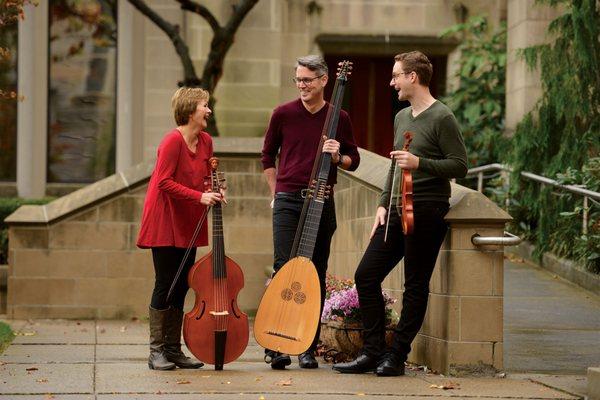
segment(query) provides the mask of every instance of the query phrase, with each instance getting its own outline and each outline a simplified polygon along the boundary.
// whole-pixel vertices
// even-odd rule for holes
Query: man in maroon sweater
[[[298,58],[293,79],[299,92],[300,98],[275,108],[266,132],[262,154],[262,162],[266,179],[269,185],[273,200],[274,269],[275,273],[289,260],[304,200],[300,192],[308,187],[315,158],[320,150],[319,146],[329,104],[324,99],[324,89],[328,81],[328,68],[322,57],[314,55]],[[342,110],[339,117],[336,139],[325,140],[322,150],[331,154],[332,165],[348,170],[354,170],[358,167],[360,160],[353,136],[351,122],[346,112]],[[322,309],[325,296],[325,282],[331,239],[336,228],[335,205],[332,197],[325,203],[312,260],[318,272],[321,287]],[[313,342],[307,351],[299,355],[299,364],[301,368],[317,368],[318,364],[314,356],[319,335],[318,329]],[[266,349],[265,361],[274,369],[282,369],[291,364],[290,356]],[[333,186],[336,182],[337,168],[333,167],[329,176],[329,184]],[[279,163],[276,168],[276,158],[279,151]]]

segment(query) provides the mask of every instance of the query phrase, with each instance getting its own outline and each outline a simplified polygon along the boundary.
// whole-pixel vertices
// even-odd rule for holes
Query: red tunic
[[[208,159],[213,156],[213,146],[211,136],[204,132],[199,133],[196,153],[192,152],[187,146],[182,134],[175,128],[164,137],[158,148],[156,165],[150,179],[145,200],[137,246],[143,248],[170,246],[182,248],[187,248],[197,224],[201,217],[206,207],[200,204],[200,200],[205,188],[204,182],[209,173]],[[192,247],[204,246],[208,244],[207,222],[205,222],[195,242]]]

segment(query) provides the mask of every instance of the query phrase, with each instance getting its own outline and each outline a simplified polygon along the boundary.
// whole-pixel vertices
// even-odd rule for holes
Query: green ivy
[[[440,37],[458,37],[462,40],[458,48],[460,52],[455,78],[458,83],[457,87],[442,99],[453,111],[463,131],[470,167],[497,162],[506,155],[508,142],[503,136],[504,128],[505,100],[506,40],[506,26],[504,22],[492,33],[486,16],[474,16],[464,23],[455,25],[443,32]]]
[[[600,11],[595,0],[538,0],[537,3],[564,8],[565,12],[550,23],[548,32],[554,39],[551,43],[534,46],[521,50],[520,54],[531,69],[540,68],[543,94],[533,111],[526,115],[516,129],[509,161],[514,170],[510,196],[515,200],[510,210],[516,222],[515,227],[536,245],[536,252],[539,257],[545,250],[582,262],[592,271],[600,272],[600,243],[599,206],[591,204],[590,217],[587,236],[582,234],[582,197],[555,190],[551,187],[520,178],[520,172],[527,171],[556,179],[561,182],[572,184],[584,184],[589,190],[600,191],[600,41]]]

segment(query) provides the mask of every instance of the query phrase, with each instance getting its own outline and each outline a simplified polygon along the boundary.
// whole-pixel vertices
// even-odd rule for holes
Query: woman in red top
[[[208,106],[209,93],[201,88],[179,88],[172,98],[172,106],[177,127],[165,135],[158,148],[156,164],[148,186],[137,245],[141,248],[151,248],[155,273],[155,284],[149,309],[150,335],[150,353],[148,364],[150,369],[167,370],[175,368],[200,368],[203,364],[185,356],[181,350],[181,333],[184,299],[189,288],[186,277],[195,259],[196,247],[208,245],[208,236],[206,223],[202,228],[187,259],[186,264],[174,289],[171,302],[167,304],[167,294],[196,227],[206,207],[225,200],[222,193],[205,192],[204,179],[209,175],[208,160],[213,154],[212,138],[204,131],[211,112]]]

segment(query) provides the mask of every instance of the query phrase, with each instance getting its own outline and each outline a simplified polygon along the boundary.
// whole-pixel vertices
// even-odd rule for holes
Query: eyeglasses
[[[405,72],[393,73],[392,76],[392,80],[396,80],[401,75],[408,75],[412,73],[414,71],[412,71],[407,73]]]
[[[292,80],[295,84],[299,84],[302,83],[306,85],[309,85],[314,81],[324,76],[324,74],[322,74],[313,78],[292,78]]]

